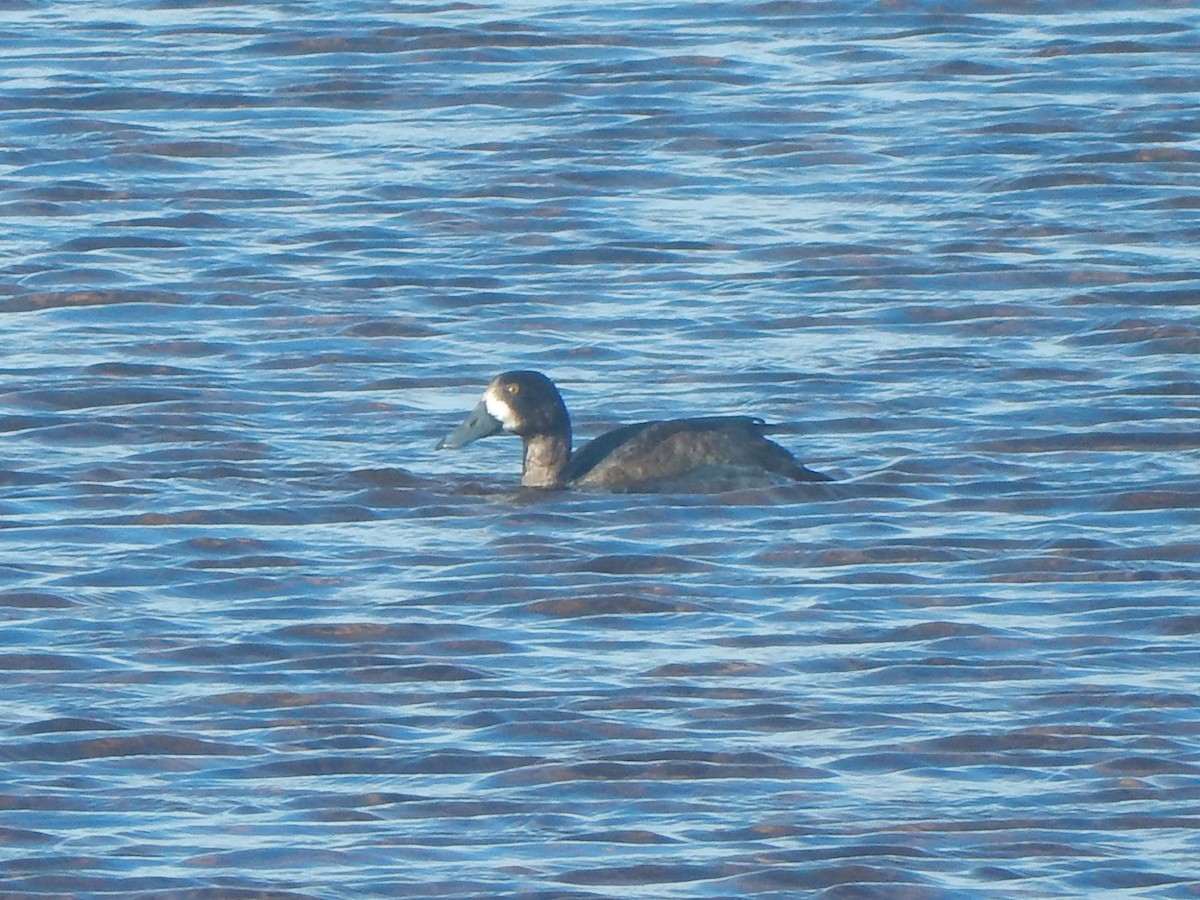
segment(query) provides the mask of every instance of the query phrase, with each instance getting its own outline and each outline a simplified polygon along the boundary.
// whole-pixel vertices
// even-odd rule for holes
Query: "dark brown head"
[[[570,420],[561,396],[552,381],[537,371],[520,370],[502,373],[491,381],[478,404],[463,422],[438,443],[438,449],[457,449],[479,439],[504,431],[527,438],[546,436],[565,441],[570,446]]]

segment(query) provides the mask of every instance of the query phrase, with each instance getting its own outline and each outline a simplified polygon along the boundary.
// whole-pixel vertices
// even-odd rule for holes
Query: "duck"
[[[521,485],[528,488],[559,489],[574,486],[618,492],[688,491],[702,493],[783,482],[826,482],[834,480],[801,464],[788,450],[764,436],[769,427],[761,418],[734,415],[637,422],[608,431],[573,452],[571,420],[559,390],[551,379],[539,371],[518,370],[501,373],[491,380],[475,408],[436,445],[436,449],[459,449],[483,438],[504,432],[520,436],[524,447]]]

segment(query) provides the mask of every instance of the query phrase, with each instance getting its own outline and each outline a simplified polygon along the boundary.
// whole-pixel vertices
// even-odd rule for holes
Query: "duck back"
[[[756,469],[797,481],[826,481],[830,479],[800,465],[788,451],[765,437],[766,424],[760,419],[744,416],[694,418],[636,423],[612,430],[589,443],[572,456],[566,472],[566,480],[581,485],[616,490],[652,489],[658,483],[676,481],[690,473],[718,468]]]

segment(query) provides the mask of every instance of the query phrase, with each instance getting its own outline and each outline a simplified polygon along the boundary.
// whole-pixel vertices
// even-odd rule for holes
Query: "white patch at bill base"
[[[509,404],[493,390],[489,389],[484,395],[484,401],[488,414],[502,423],[505,429],[512,431],[516,424],[516,415]]]

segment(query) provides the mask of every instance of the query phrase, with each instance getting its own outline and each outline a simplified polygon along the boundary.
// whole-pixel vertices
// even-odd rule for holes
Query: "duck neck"
[[[540,434],[529,436],[524,439],[524,454],[522,478],[522,485],[526,487],[549,488],[561,487],[564,483],[564,473],[571,454],[571,438],[569,431],[565,434]]]

